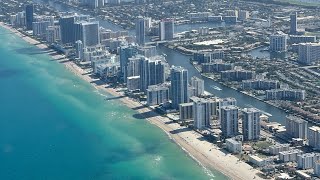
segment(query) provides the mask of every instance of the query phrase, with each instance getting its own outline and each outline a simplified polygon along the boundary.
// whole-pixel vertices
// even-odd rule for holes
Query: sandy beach
[[[127,97],[123,97],[123,94],[115,89],[106,87],[106,84],[100,85],[93,83],[99,80],[94,78],[84,70],[71,61],[65,59],[63,55],[53,55],[52,51],[48,53],[50,55],[60,63],[65,65],[66,68],[99,90],[105,91],[115,97],[120,97],[119,100],[128,107],[136,110],[151,123],[157,126],[167,133],[170,139],[171,139],[176,143],[187,153],[201,165],[208,169],[216,169],[230,178],[240,180],[263,179],[256,175],[259,171],[253,168],[249,165],[241,161],[236,157],[221,150],[215,145],[204,140],[200,134],[186,127],[182,127],[176,123],[172,123],[170,120],[159,115],[151,109]],[[27,42],[41,49],[48,49],[48,46],[30,37],[23,35],[18,31],[0,22],[0,26],[9,30]]]

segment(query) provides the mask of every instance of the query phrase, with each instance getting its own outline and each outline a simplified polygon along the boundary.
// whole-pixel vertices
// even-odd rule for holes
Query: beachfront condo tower
[[[239,134],[238,125],[238,107],[233,105],[229,105],[231,106],[225,106],[221,107],[221,125],[222,135],[227,138],[232,137],[233,137]]]
[[[182,67],[180,66],[173,66],[171,70],[171,87],[172,91],[171,94],[172,106],[174,109],[178,109],[179,108],[179,104],[189,102],[188,87],[188,71]]]
[[[255,140],[259,140],[260,136],[260,116],[263,114],[258,109],[254,108],[247,108],[243,110],[243,114],[242,127],[243,137],[245,141]]]
[[[26,21],[25,19],[26,23],[26,29],[28,30],[32,30],[32,24],[34,20],[34,6],[33,4],[29,4],[25,6],[25,13],[26,15],[25,14]]]

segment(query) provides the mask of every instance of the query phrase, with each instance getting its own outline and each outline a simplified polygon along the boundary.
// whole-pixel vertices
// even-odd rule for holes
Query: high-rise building
[[[76,46],[76,57],[80,59],[81,60],[83,60],[84,56],[84,48],[83,44],[81,40],[79,40],[75,42]]]
[[[203,129],[207,127],[210,127],[211,113],[211,106],[210,102],[206,99],[202,98],[194,97],[189,98],[193,101],[194,125],[194,128],[199,129]]]
[[[98,7],[104,7],[105,5],[105,0],[97,0],[98,2]]]
[[[32,24],[34,20],[34,6],[33,4],[29,4],[25,6],[25,15],[26,21],[25,19],[26,25],[26,29],[28,30],[32,30],[32,26],[33,28]]]
[[[121,0],[108,0],[107,2],[108,4],[117,5],[121,4]]]
[[[174,37],[174,19],[165,19],[161,21],[159,25],[160,34],[160,38],[159,38],[161,41],[166,40],[172,40]]]
[[[140,66],[141,60],[142,62],[145,58],[146,57],[139,55],[137,55],[128,59],[126,75],[127,77],[134,76],[140,76]]]
[[[59,20],[61,36],[61,43],[64,44],[71,44],[75,43],[76,40],[80,40],[75,38],[75,17],[73,16],[64,16],[66,17],[61,17]]]
[[[181,103],[179,106],[179,118],[181,121],[192,120],[193,120],[194,116],[193,111],[193,102],[188,102],[190,103]]]
[[[221,124],[221,108],[225,106],[232,106],[230,105],[236,106],[237,104],[237,102],[235,98],[230,98],[231,97],[227,98],[221,98],[217,99],[216,111],[217,111],[216,113],[218,117],[219,124]]]
[[[61,40],[60,27],[61,26],[55,25],[53,26],[49,26],[47,29],[46,37],[46,41],[49,43],[52,43],[57,42]]]
[[[188,87],[188,70],[185,69],[180,66],[173,66],[171,70],[171,93],[172,107],[176,109],[180,108],[179,107],[179,104],[189,102]]]
[[[47,28],[52,24],[48,21],[37,21],[39,22],[34,22],[32,23],[32,27],[33,35],[41,39],[45,39],[47,32]]]
[[[313,126],[308,128],[308,145],[314,148],[315,149],[319,150],[320,148],[320,127],[316,126]]]
[[[248,108],[243,110],[243,116],[242,127],[243,137],[245,141],[255,140],[259,140],[260,136],[260,116],[263,114],[258,109],[252,108]]]
[[[81,30],[81,34],[80,39],[82,40],[83,44],[85,47],[90,46],[94,46],[100,44],[100,39],[99,26],[99,22],[84,22],[80,24]]]
[[[286,117],[286,131],[287,133],[290,137],[295,138],[307,139],[307,134],[308,122],[296,116],[294,116],[290,115]]]
[[[140,76],[131,76],[126,78],[128,79],[126,80],[127,84],[127,88],[129,91],[133,91],[141,89],[140,88]]]
[[[290,15],[290,34],[296,34],[297,32],[297,12],[296,12]]]
[[[292,149],[288,151],[285,151],[279,152],[279,157],[280,161],[287,163],[286,162],[296,161],[298,160],[298,156],[302,154],[303,152],[302,150],[298,149]]]
[[[164,84],[160,84],[158,85],[152,85],[148,87],[147,92],[147,104],[150,105],[157,105],[161,104],[166,103],[169,101],[169,89],[168,85]]]
[[[135,0],[135,2],[134,0],[135,4],[143,4],[147,1],[145,0]]]
[[[283,52],[287,51],[287,35],[285,34],[275,34],[270,36],[270,51],[273,52]]]
[[[199,96],[204,94],[204,80],[201,79],[195,76],[194,75],[191,79],[191,85],[194,89],[195,87],[195,96]]]
[[[314,173],[317,177],[320,177],[320,160],[319,160],[315,162]]]
[[[247,80],[255,78],[255,71],[246,70],[242,69],[235,69],[231,70],[221,71],[221,80],[226,81],[238,81]]]
[[[305,170],[306,169],[310,169],[314,167],[315,165],[315,161],[316,163],[319,159],[320,161],[320,154],[318,153],[308,153],[299,155],[298,156],[297,160],[298,164],[298,168],[301,169]]]
[[[146,33],[150,31],[152,26],[152,18],[150,17],[144,17],[145,25],[145,31]]]
[[[150,85],[154,85],[164,83],[165,79],[165,67],[161,60],[145,58],[141,61],[140,62],[140,91],[146,92],[146,91]]]
[[[233,16],[238,17],[238,10],[226,10],[225,12],[226,16]]]
[[[138,53],[148,58],[152,57],[157,55],[157,50],[156,46],[145,46],[141,47],[138,47]]]
[[[237,135],[238,135],[239,131],[238,126],[238,107],[232,105],[230,106],[225,106],[221,107],[221,125],[222,135],[225,137],[233,137]]]
[[[289,43],[293,44],[306,43],[315,43],[316,41],[316,36],[312,36],[298,35],[290,35],[289,38]]]
[[[305,99],[306,97],[306,92],[305,90],[295,89],[274,89],[270,90],[267,90],[265,91],[266,97],[265,99],[268,100],[284,100],[297,101],[301,101]]]
[[[320,61],[320,43],[301,43],[300,42],[299,47],[298,56],[299,54],[298,61],[299,63],[307,65],[310,65],[319,61]]]
[[[141,17],[138,17],[135,21],[136,38],[136,41],[138,45],[144,45],[145,43],[145,22],[144,18],[140,16]]]
[[[263,90],[267,90],[276,89],[280,88],[280,82],[276,80],[262,79],[255,79],[253,80],[246,80],[242,81],[241,88],[244,89],[250,89]]]
[[[127,69],[128,59],[138,54],[137,46],[133,45],[129,44],[131,45],[121,46],[120,47],[120,64],[120,68],[121,76],[122,76],[124,81],[126,81],[127,76],[126,73]]]
[[[46,31],[47,31],[46,35],[46,39],[47,43],[51,44],[52,43],[56,42],[58,39],[56,36],[56,30],[55,26],[49,26]]]
[[[277,144],[269,146],[269,153],[273,155],[276,155],[280,153],[278,152],[289,151],[290,147],[290,144]]]
[[[240,20],[244,20],[248,19],[250,15],[249,11],[241,10],[240,10],[238,14],[239,14],[238,19]]]

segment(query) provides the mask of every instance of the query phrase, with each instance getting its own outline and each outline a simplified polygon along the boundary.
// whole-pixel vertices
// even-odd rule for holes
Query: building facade
[[[315,149],[319,150],[320,148],[320,127],[316,126],[313,126],[308,128],[308,145],[314,148]]]
[[[260,116],[263,114],[258,109],[254,108],[248,108],[241,111],[243,112],[243,116],[242,127],[243,137],[245,141],[255,140],[259,140],[260,136],[260,126],[261,128],[260,121]]]
[[[295,116],[290,115],[286,117],[286,132],[290,137],[295,138],[307,139],[307,134],[308,122],[296,116]]]
[[[190,103],[183,103],[179,104],[179,112],[180,120],[183,121],[189,120],[193,120],[194,116],[193,109],[193,102],[188,102]]]
[[[168,40],[172,40],[174,37],[174,19],[164,19],[160,22],[159,26],[160,34],[160,38],[159,36],[160,41]]]
[[[305,170],[306,169],[310,169],[315,167],[315,162],[319,160],[320,160],[320,154],[318,153],[308,153],[304,154],[298,155],[298,161],[297,159],[298,164],[298,168],[301,169]]]
[[[271,90],[266,90],[266,100],[286,100],[297,101],[301,101],[305,99],[306,98],[306,94],[305,90],[293,89],[273,89]]]
[[[230,106],[225,106],[221,107],[221,125],[222,135],[225,137],[233,137],[239,134],[238,123],[238,107],[232,105]]]
[[[171,94],[172,106],[174,109],[178,109],[179,108],[179,104],[189,102],[188,87],[188,71],[180,66],[173,66],[171,70],[171,88],[172,90]]]
[[[25,6],[25,16],[26,20],[25,18],[26,28],[28,30],[32,30],[33,26],[32,24],[34,21],[34,6],[33,4],[29,4]]]
[[[191,86],[195,88],[195,96],[199,96],[204,94],[204,80],[201,79],[195,76],[194,75],[191,79]]]
[[[193,103],[194,122],[194,128],[199,129],[209,128],[210,127],[211,115],[211,108],[210,103],[207,99],[195,97],[192,97],[190,98]]]
[[[320,61],[320,43],[301,43],[299,44],[298,57],[298,62],[305,65],[310,65],[312,64]]]
[[[290,15],[290,34],[296,34],[297,32],[297,12],[296,12]]]
[[[148,87],[147,92],[147,104],[150,105],[158,105],[163,104],[169,102],[169,98],[170,96],[169,91],[169,87],[165,84],[161,84],[157,85],[152,85]]]
[[[143,17],[138,17],[135,21],[136,38],[136,43],[139,45],[144,45],[145,43],[145,21]]]
[[[275,34],[270,36],[270,51],[273,52],[283,52],[287,51],[287,35],[285,34]]]

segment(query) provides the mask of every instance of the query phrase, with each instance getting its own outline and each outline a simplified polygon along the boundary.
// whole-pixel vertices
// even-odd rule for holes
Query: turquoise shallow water
[[[11,34],[2,34],[9,31],[0,28],[0,172],[0,180],[66,180],[75,179],[79,180],[96,179],[211,179],[223,180],[227,178],[217,171],[206,171],[188,156],[175,144],[169,140],[166,134],[143,119],[136,119],[136,112],[124,106],[117,100],[104,101],[106,96],[97,91],[87,83],[75,76],[60,64],[54,61],[42,51],[26,43],[18,37]]]

